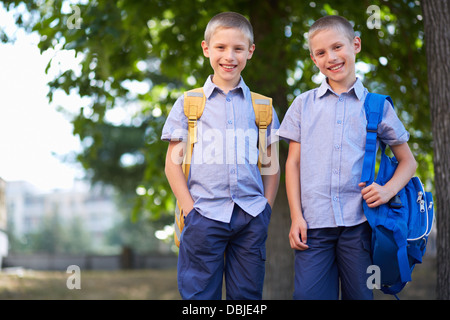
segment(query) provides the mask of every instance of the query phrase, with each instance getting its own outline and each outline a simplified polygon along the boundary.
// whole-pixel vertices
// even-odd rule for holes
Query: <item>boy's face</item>
[[[237,86],[240,80],[241,71],[245,68],[247,60],[251,58],[255,48],[253,43],[250,47],[248,38],[239,29],[231,28],[219,28],[213,34],[209,42],[203,41],[202,44],[203,52],[206,57],[210,59],[210,63],[214,71],[213,82],[222,89],[227,92]]]
[[[328,79],[328,83],[335,92],[339,94],[348,90],[353,85],[356,80],[355,65],[356,54],[360,52],[361,48],[361,38],[355,37],[352,41],[341,32],[334,29],[326,29],[319,32],[312,37],[309,42],[310,43],[311,57],[314,62],[319,69]]]

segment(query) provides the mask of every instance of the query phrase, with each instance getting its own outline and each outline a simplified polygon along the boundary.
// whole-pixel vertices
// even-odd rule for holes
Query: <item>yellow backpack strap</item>
[[[188,180],[193,149],[193,145],[197,142],[197,121],[202,115],[205,105],[206,99],[202,88],[197,88],[184,93],[184,112],[188,120],[188,131],[187,148],[185,156],[183,160],[182,168],[185,175],[186,181]],[[174,237],[175,243],[179,248],[181,233],[184,227],[184,218],[183,211],[178,201],[177,202],[175,212]]]
[[[263,157],[267,151],[267,141],[266,137],[267,127],[271,124],[272,120],[272,98],[267,97],[257,93],[251,92],[252,102],[253,107],[255,115],[255,122],[258,127],[259,131],[258,135],[259,145],[258,147],[259,149],[258,166],[261,171],[261,166]]]
[[[184,112],[188,120],[188,135],[186,155],[184,161],[183,170],[185,174],[187,180],[189,173],[190,165],[192,157],[193,146],[197,141],[197,121],[201,116],[203,112],[205,105],[206,99],[202,88],[197,88],[184,93]]]

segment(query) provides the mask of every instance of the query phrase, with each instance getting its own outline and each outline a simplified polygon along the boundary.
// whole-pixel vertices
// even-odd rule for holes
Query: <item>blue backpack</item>
[[[371,252],[374,265],[380,267],[381,291],[387,294],[392,294],[398,299],[397,295],[411,279],[411,274],[416,263],[421,263],[425,252],[428,238],[431,231],[434,217],[432,194],[425,191],[419,177],[413,177],[403,189],[387,203],[375,208],[369,208],[364,200],[363,203],[364,213],[372,229],[372,243]],[[375,168],[377,148],[377,129],[382,117],[384,105],[386,99],[394,106],[390,97],[378,94],[368,93],[364,104],[367,120],[367,132],[364,161],[361,181],[369,185],[375,180],[378,185],[383,185],[389,181],[393,175],[398,163],[395,157],[391,158],[385,154],[386,145],[382,141],[378,141],[381,147],[381,159],[376,180],[375,176]]]

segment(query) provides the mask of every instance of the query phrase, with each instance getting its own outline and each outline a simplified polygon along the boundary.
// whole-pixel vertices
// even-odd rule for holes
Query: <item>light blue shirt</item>
[[[267,202],[265,197],[261,175],[257,165],[258,155],[258,130],[252,105],[250,91],[244,82],[242,78],[238,86],[226,94],[210,80],[209,76],[203,87],[207,101],[201,118],[197,121],[198,133],[198,142],[194,145],[188,187],[194,202],[194,207],[199,213],[208,218],[226,223],[230,222],[235,203],[250,215],[256,216],[265,209]],[[184,96],[180,96],[170,112],[162,131],[162,140],[169,141],[186,141],[187,135],[188,121],[183,111]],[[277,140],[276,130],[279,126],[279,119],[273,109],[273,120],[267,131],[267,141],[268,145]]]
[[[309,229],[342,226],[353,226],[366,221],[363,211],[361,189],[358,185],[361,177],[365,147],[367,122],[364,107],[364,101],[368,92],[358,78],[348,92],[338,95],[331,89],[325,78],[320,87],[301,94],[295,99],[285,115],[278,132],[280,137],[301,143],[300,168],[301,198],[302,212]],[[389,145],[396,145],[408,141],[409,136],[390,103],[386,101],[383,112],[383,117],[378,129],[378,138]]]

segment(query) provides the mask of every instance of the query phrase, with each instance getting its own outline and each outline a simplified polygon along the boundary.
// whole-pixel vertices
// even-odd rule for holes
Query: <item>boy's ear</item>
[[[250,60],[253,54],[256,47],[255,44],[252,44],[249,49],[249,56],[248,54],[247,60]]]
[[[203,51],[204,56],[208,58],[209,58],[209,49],[208,45],[204,39],[201,44]]]
[[[318,66],[317,63],[317,62],[313,55],[310,53],[310,56],[315,65]]]
[[[355,50],[355,54],[360,52],[361,50],[361,38],[357,36],[355,36],[353,40],[354,50]]]

